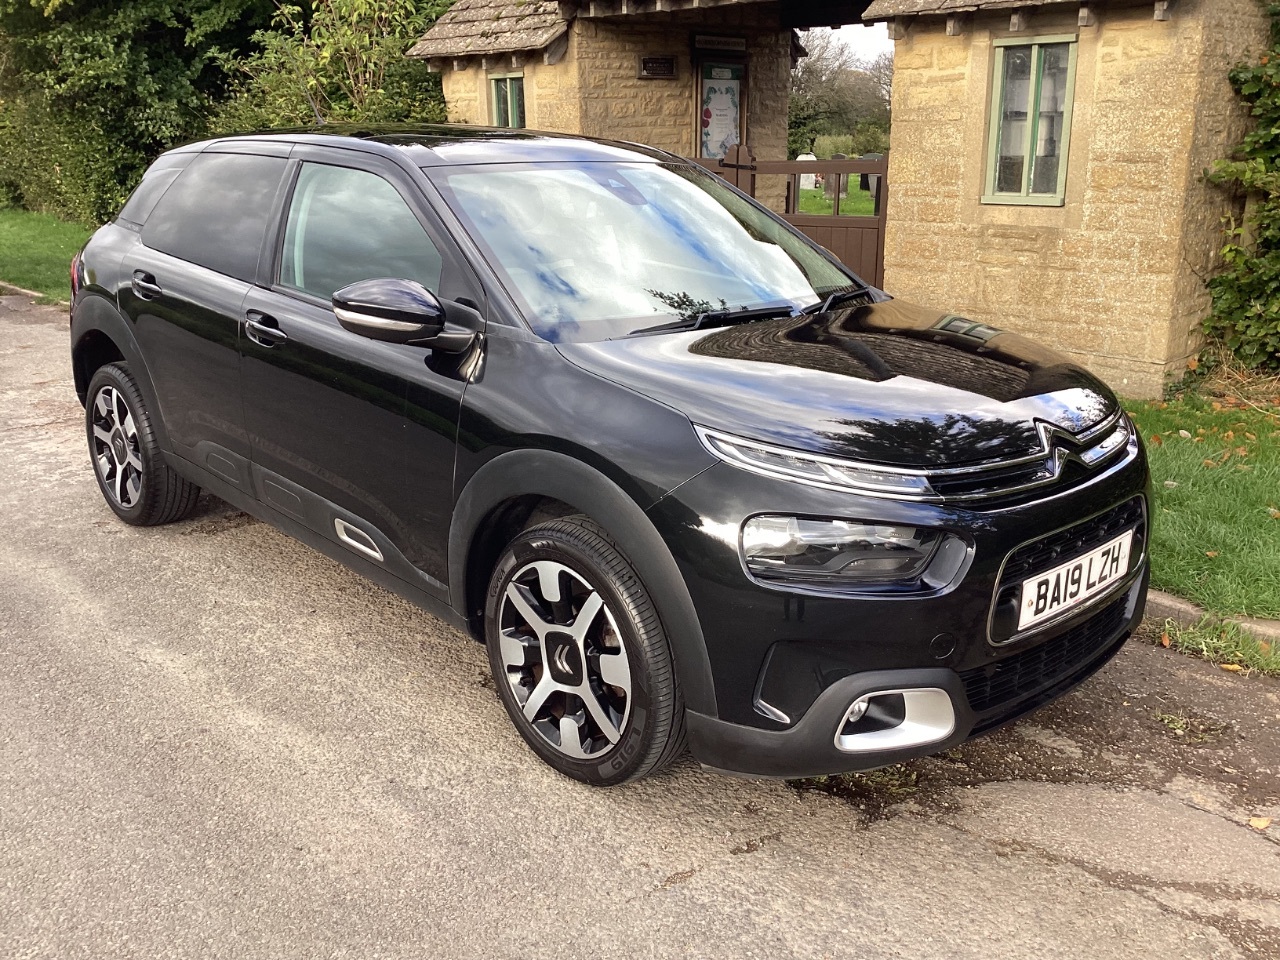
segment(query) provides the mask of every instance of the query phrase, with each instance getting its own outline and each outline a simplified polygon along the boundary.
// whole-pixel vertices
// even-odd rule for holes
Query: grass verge
[[[1212,398],[1189,392],[1166,402],[1131,402],[1126,404],[1147,443],[1154,479],[1152,522],[1153,586],[1194,602],[1214,614],[1280,619],[1280,406],[1239,398]]]
[[[76,252],[85,242],[92,231],[80,225],[68,223],[50,215],[9,208],[0,208],[0,281],[39,292],[48,300],[66,301],[69,297],[69,263]]]
[[[1206,618],[1200,624],[1185,627],[1172,620],[1167,621],[1157,640],[1161,645],[1214,663],[1231,672],[1256,673],[1280,678],[1280,651],[1268,641],[1255,638],[1235,624]]]

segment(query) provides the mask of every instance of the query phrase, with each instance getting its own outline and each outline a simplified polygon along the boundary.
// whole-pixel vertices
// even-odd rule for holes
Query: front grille
[[[1044,688],[1075,673],[1104,651],[1117,637],[1126,620],[1127,598],[1126,594],[1082,624],[1042,644],[989,665],[969,670],[960,674],[972,710],[977,714],[987,713]]]
[[[1103,514],[1019,548],[1010,555],[1003,569],[1000,587],[1016,586],[1032,575],[1050,569],[1070,559],[1100,547],[1130,528],[1136,529],[1136,537],[1132,553],[1135,562],[1141,556],[1145,539],[1145,513],[1142,497],[1135,498]]]

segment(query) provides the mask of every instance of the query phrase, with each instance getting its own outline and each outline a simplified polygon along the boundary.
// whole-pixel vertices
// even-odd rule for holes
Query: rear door
[[[219,476],[240,489],[250,491],[248,467],[249,447],[241,401],[238,342],[243,303],[256,275],[270,217],[288,165],[285,156],[206,152],[193,157],[177,175],[162,171],[158,175],[172,180],[149,211],[140,215],[139,239],[124,254],[119,302],[132,324],[155,388],[160,411],[176,453]],[[285,154],[287,144],[275,149]]]
[[[342,329],[330,302],[335,290],[362,279],[408,278],[447,298],[476,297],[478,287],[407,174],[382,157],[299,146],[268,289],[254,288],[244,303],[245,336],[241,340],[244,401],[258,495],[266,503],[360,556],[439,596],[445,596],[447,531],[451,508],[457,422],[465,381],[430,370],[432,350],[377,342]],[[428,401],[408,410],[410,385]]]

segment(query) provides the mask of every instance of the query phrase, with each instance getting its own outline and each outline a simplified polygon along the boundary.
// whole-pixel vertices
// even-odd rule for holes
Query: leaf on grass
[[[1258,640],[1258,650],[1265,656],[1269,656],[1272,650],[1272,646],[1270,642],[1265,640]]]
[[[1235,450],[1236,455],[1243,457],[1247,457],[1249,453],[1248,448],[1243,446],[1239,446]]]
[[[1187,361],[1187,369],[1193,372],[1197,370],[1199,366],[1199,362],[1197,358],[1193,357]]]
[[[1223,404],[1218,401],[1213,401],[1211,405],[1215,412],[1223,410]]]
[[[1272,825],[1272,819],[1267,817],[1255,817],[1248,819],[1249,826],[1259,831],[1265,831]]]
[[[1220,668],[1225,671],[1236,673],[1243,672],[1243,667],[1239,664],[1230,663],[1228,664],[1220,664]]]
[[[1184,439],[1190,439],[1192,436],[1190,432],[1184,429],[1180,429],[1178,432],[1179,436]]]
[[[1252,442],[1257,440],[1256,434],[1250,432],[1246,432],[1245,436],[1248,441]]]
[[[1202,437],[1198,437],[1194,438],[1194,443],[1202,443],[1204,442],[1204,438]]]
[[[1273,519],[1280,519],[1280,510],[1273,506],[1269,506],[1268,509],[1269,516]]]
[[[1209,459],[1204,459],[1202,462],[1202,466],[1206,468],[1214,468],[1218,466],[1217,461]]]
[[[1235,434],[1233,430],[1227,430],[1223,435],[1223,439],[1227,441],[1231,441],[1235,438]],[[1215,430],[1216,433],[1216,427]]]
[[[1215,558],[1219,556],[1219,551],[1206,551],[1206,556],[1210,558]]]
[[[1162,647],[1169,648],[1172,642],[1171,637],[1168,631],[1162,632],[1160,642]]]
[[[1158,447],[1163,446],[1163,440],[1159,433],[1152,435],[1150,439],[1151,444]]]
[[[1167,480],[1163,482],[1165,487],[1171,489],[1177,488],[1179,485],[1177,481]],[[1277,513],[1273,513],[1273,517],[1280,516],[1280,512],[1275,512]]]

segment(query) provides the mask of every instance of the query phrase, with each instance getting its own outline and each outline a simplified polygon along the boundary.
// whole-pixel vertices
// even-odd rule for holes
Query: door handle
[[[260,345],[268,348],[288,340],[288,336],[279,328],[277,319],[259,311],[248,311],[245,320],[246,335],[252,340]]]
[[[142,270],[135,270],[132,275],[131,284],[133,290],[140,299],[150,300],[160,296],[163,292],[154,275]]]

